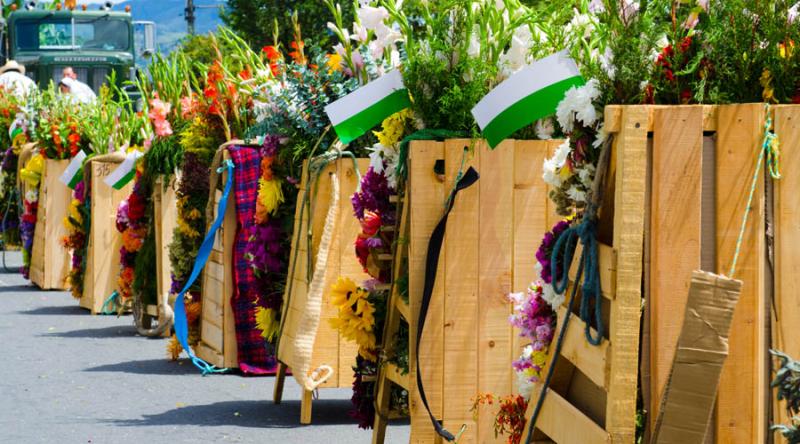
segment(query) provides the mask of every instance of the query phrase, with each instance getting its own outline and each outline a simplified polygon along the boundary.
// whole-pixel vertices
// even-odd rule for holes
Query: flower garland
[[[490,393],[482,393],[477,396],[471,409],[477,421],[480,406],[498,404],[499,410],[495,417],[494,426],[495,436],[508,435],[507,444],[520,444],[522,438],[524,434],[526,421],[525,416],[529,400],[520,395],[510,395],[503,397],[497,397]]]
[[[80,300],[83,292],[86,256],[88,245],[88,236],[90,224],[90,191],[87,181],[80,181],[76,186],[73,192],[73,199],[68,208],[68,213],[63,222],[69,233],[62,241],[64,247],[72,250],[72,257],[71,270],[68,276],[68,280],[73,297]]]
[[[128,306],[133,295],[133,287],[136,271],[137,254],[142,248],[145,242],[145,238],[148,234],[149,219],[146,212],[150,191],[142,177],[145,165],[141,162],[137,168],[135,181],[131,195],[119,205],[116,218],[116,227],[122,236],[122,245],[120,249],[120,271],[118,279],[118,289],[121,300],[121,307]]]
[[[555,309],[562,305],[565,299],[565,295],[556,293],[553,287],[553,281],[551,259],[552,253],[556,243],[560,235],[569,228],[572,218],[570,218],[557,222],[551,230],[546,232],[536,253],[537,262],[535,265],[536,270],[541,279],[541,285],[543,289],[542,297],[546,301]],[[562,264],[556,263],[558,274],[562,273]]]
[[[373,362],[377,360],[377,342],[374,329],[375,325],[375,307],[370,301],[370,291],[364,288],[360,288],[351,279],[340,277],[331,289],[331,304],[338,308],[338,317],[330,319],[330,323],[333,328],[339,330],[343,337],[348,340],[353,341],[358,345],[358,354],[363,358]]]
[[[547,359],[549,347],[553,339],[556,322],[556,315],[553,309],[543,297],[543,287],[541,282],[533,282],[525,293],[511,293],[509,298],[513,304],[513,313],[509,319],[510,324],[520,330],[519,336],[531,342],[523,348],[522,354],[512,365],[518,377],[519,393],[528,401],[533,389],[533,384],[539,382]]]
[[[23,213],[20,223],[20,235],[22,242],[23,265],[21,269],[21,273],[24,278],[28,279],[30,270],[32,250],[38,211],[39,187],[43,173],[45,160],[43,155],[37,152],[28,161],[25,166],[20,171],[20,177],[27,185],[27,190],[23,197]]]
[[[16,189],[18,157],[19,149],[12,145],[5,151],[0,168],[0,233],[2,233],[5,245],[20,245],[20,235],[19,228],[20,220],[16,195]]]
[[[277,217],[279,208],[285,201],[282,181],[276,177],[273,167],[277,155],[279,140],[278,136],[267,136],[261,150],[261,174],[259,182],[254,219],[256,225],[254,234],[250,238],[245,250],[245,256],[254,270],[259,288],[259,297],[256,318],[257,327],[268,342],[272,342],[276,339],[280,325],[281,306],[283,301],[282,294],[284,279],[279,277],[281,273],[285,273],[286,250],[284,231]]]

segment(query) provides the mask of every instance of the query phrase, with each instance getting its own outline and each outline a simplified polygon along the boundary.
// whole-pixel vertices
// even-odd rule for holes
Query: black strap
[[[425,278],[417,330],[416,347],[416,378],[419,395],[429,415],[436,432],[443,438],[451,442],[455,440],[455,436],[444,428],[438,420],[434,417],[428,404],[422,381],[422,376],[420,370],[419,348],[436,278],[440,253],[444,238],[448,217],[454,205],[456,195],[460,191],[473,185],[480,178],[477,172],[471,166],[457,183],[448,201],[444,215],[431,234],[426,257]]]

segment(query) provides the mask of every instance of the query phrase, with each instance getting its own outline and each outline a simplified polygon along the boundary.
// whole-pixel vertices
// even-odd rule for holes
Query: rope
[[[763,142],[757,158],[756,168],[753,175],[747,203],[743,216],[732,263],[727,277],[733,278],[735,273],[738,260],[741,251],[741,247],[744,237],[750,212],[752,211],[752,204],[758,182],[760,170],[766,156],[767,162],[767,169],[772,179],[777,180],[781,179],[780,168],[780,150],[778,137],[772,130],[773,121],[770,112],[770,105],[766,102],[765,107],[765,113],[766,113]]]
[[[610,156],[612,139],[611,135],[602,147],[594,181],[587,200],[587,205],[580,224],[570,227],[559,236],[551,256],[551,267],[554,291],[562,295],[567,288],[569,280],[569,271],[579,240],[583,247],[565,316],[556,342],[552,360],[548,366],[548,371],[528,426],[527,444],[532,442],[535,426],[545,400],[565,338],[579,286],[582,294],[579,316],[585,323],[585,337],[590,344],[597,346],[602,342],[605,328],[602,319],[602,297],[600,283],[596,235],[596,213],[602,202],[603,186]],[[593,299],[594,305],[594,318],[598,334],[594,337],[591,332],[590,311],[590,303]],[[557,263],[561,259],[562,271],[558,274]],[[579,285],[585,270],[587,278]]]
[[[115,289],[111,294],[105,301],[101,307],[101,314],[106,315],[112,315],[116,313],[114,309],[118,304],[119,293]]]

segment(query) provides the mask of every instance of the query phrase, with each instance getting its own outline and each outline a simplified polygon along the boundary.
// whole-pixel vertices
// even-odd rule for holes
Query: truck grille
[[[89,69],[85,67],[73,67],[73,71],[77,74],[78,80],[84,83],[88,83]],[[63,77],[62,70],[68,66],[53,66],[52,76],[54,83],[58,84]]]
[[[102,68],[95,68],[93,71],[93,76],[91,86],[95,92],[99,92],[101,86],[107,83],[107,78],[106,78],[109,74],[109,69],[104,67]]]

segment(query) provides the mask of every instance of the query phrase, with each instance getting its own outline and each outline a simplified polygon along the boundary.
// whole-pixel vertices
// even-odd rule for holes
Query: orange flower
[[[274,62],[279,60],[282,57],[280,51],[274,46],[269,45],[271,46],[265,46],[262,48],[262,52],[266,54],[267,57],[270,62]]]

